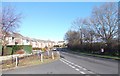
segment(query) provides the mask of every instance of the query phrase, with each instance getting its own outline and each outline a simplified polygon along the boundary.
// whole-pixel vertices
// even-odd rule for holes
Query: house
[[[7,35],[6,40],[8,43],[7,45],[16,45],[14,44],[21,45],[32,45],[32,48],[43,48],[48,47],[49,48],[53,47],[56,43],[54,41],[46,40],[42,40],[33,38],[25,37],[18,33],[15,33]]]
[[[37,47],[36,44],[37,46],[36,39],[32,38],[31,38],[31,42],[32,48],[37,48]]]
[[[66,41],[58,41],[57,45],[62,46],[65,42]]]
[[[22,40],[22,45],[32,45],[31,40],[29,37],[23,37]]]
[[[22,37],[24,37],[20,34],[18,33],[15,33],[7,35],[6,40],[8,43],[7,45],[13,45],[17,44],[18,45],[22,45]]]

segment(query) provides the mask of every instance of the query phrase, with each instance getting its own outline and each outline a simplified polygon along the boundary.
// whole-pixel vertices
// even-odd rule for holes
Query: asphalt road
[[[118,74],[118,61],[109,59],[98,58],[89,56],[82,56],[84,55],[79,56],[74,54],[72,54],[65,52],[60,52],[61,56],[62,57],[58,60],[57,61],[46,64],[39,65],[23,68],[17,68],[14,70],[3,71],[3,74]]]

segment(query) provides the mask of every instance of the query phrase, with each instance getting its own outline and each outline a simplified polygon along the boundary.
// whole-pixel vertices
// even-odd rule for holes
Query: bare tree
[[[95,47],[97,49],[97,51],[98,51],[100,47],[105,47],[108,51],[107,53],[111,54],[109,53],[113,52],[111,50],[113,45],[111,45],[113,40],[116,40],[118,37],[118,13],[119,15],[118,10],[119,10],[118,7],[117,3],[106,3],[98,7],[95,7],[92,11],[92,15],[88,18],[83,19],[79,18],[77,18],[74,22],[73,20],[72,26],[73,24],[72,29],[76,30],[77,34],[78,35],[73,34],[72,35],[73,31],[69,31],[66,33],[66,37],[69,42],[69,43],[74,44],[74,41],[72,40],[76,39],[76,41],[78,44],[80,40],[80,44],[83,44],[83,46],[83,47],[89,48],[86,50],[91,50],[95,51],[94,50]],[[96,43],[93,43],[93,41],[97,41],[97,45]],[[98,46],[98,48],[97,48],[94,46]],[[83,43],[84,43],[86,44],[84,45]],[[93,48],[94,47],[93,49],[92,46],[93,44]],[[87,45],[86,43],[87,41]],[[77,37],[74,37],[75,36]]]
[[[79,38],[80,40],[79,32],[77,31],[68,30],[70,31],[66,32],[65,37],[64,39],[70,44],[68,45],[73,45],[73,46],[81,44],[80,43]]]
[[[2,44],[4,48],[4,50],[7,44],[6,38],[8,34],[15,32],[19,25],[20,21],[22,17],[21,13],[16,13],[16,11],[14,7],[10,6],[6,6],[2,7],[2,12],[0,14],[0,19],[1,17],[0,24],[2,34],[2,38],[3,44]]]
[[[79,32],[79,37],[80,35],[79,39],[80,37],[80,43],[82,44],[83,43],[83,39],[84,27],[85,27],[84,24],[84,19],[80,18],[77,18],[77,19],[73,21],[72,26],[73,24],[72,28]]]
[[[84,42],[93,43],[94,39],[95,39],[95,35],[94,31],[89,28],[90,29],[85,28],[84,30],[83,28],[83,36]]]
[[[117,36],[118,29],[117,31],[118,27],[118,10],[117,3],[107,3],[103,4],[103,5],[99,7],[95,7],[92,12],[92,16],[90,20],[90,24],[94,29],[95,33],[96,31],[97,36],[101,38],[102,40],[108,44],[109,44],[112,39]]]
[[[74,29],[78,31],[80,36],[80,40],[81,44],[86,41],[90,43],[92,43],[93,39],[95,34],[92,28],[88,22],[87,18],[85,19],[78,18],[72,23],[73,27],[72,25],[73,29]]]
[[[120,2],[118,2],[118,42],[120,43]],[[118,45],[120,46],[120,44]]]

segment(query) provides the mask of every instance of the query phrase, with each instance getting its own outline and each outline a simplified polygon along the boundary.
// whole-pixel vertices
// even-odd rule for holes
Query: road
[[[116,60],[106,59],[93,57],[89,56],[85,56],[81,55],[81,56],[73,54],[66,52],[60,52],[61,56],[62,57],[58,60],[57,61],[46,64],[39,65],[23,68],[17,68],[14,70],[3,71],[3,74],[118,74],[118,62]]]

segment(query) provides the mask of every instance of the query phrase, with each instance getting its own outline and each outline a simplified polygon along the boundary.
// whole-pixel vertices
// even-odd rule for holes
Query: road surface
[[[3,74],[118,74],[118,61],[116,60],[106,59],[102,58],[98,58],[89,56],[85,56],[81,55],[81,56],[73,54],[66,52],[60,52],[61,56],[62,57],[58,60],[57,61],[45,64],[28,67],[22,68],[17,68],[14,70],[3,71]]]

